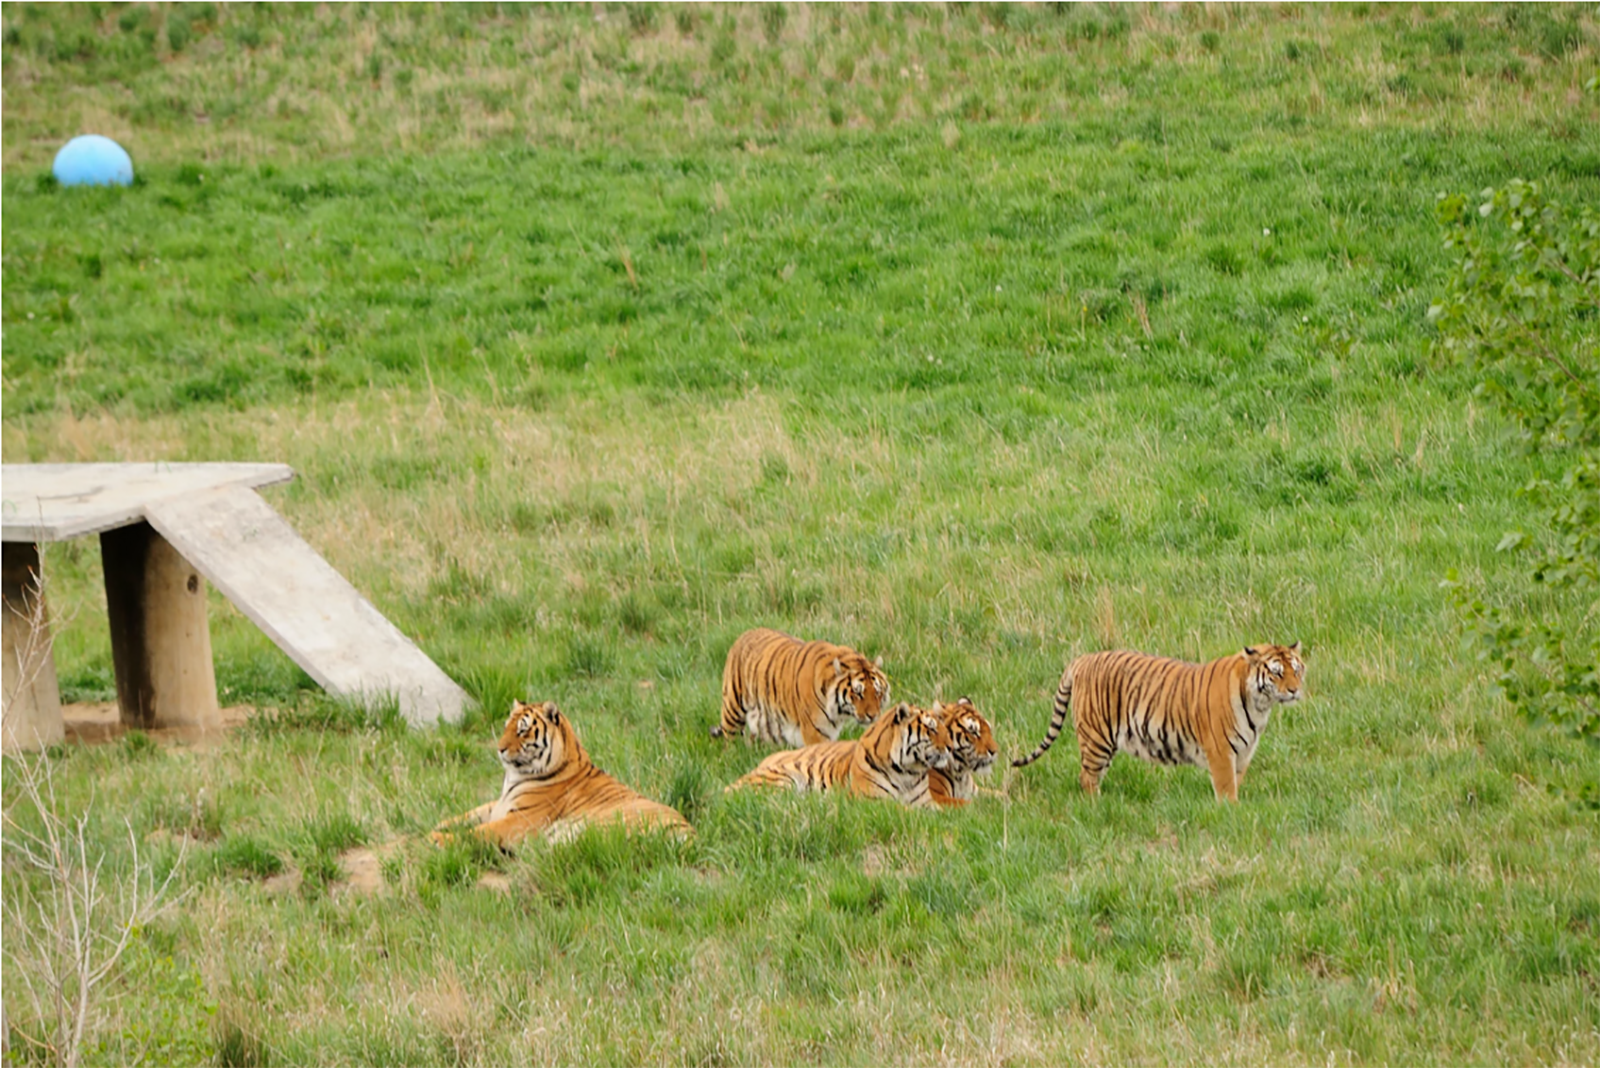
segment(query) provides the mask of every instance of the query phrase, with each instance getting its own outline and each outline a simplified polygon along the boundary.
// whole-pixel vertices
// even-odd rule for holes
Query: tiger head
[[[579,756],[582,751],[569,719],[561,713],[553,701],[530,704],[515,700],[498,744],[499,757],[509,779],[545,779],[558,772],[571,760]]]
[[[881,657],[872,662],[858,653],[852,653],[832,660],[832,679],[830,685],[837,713],[851,715],[862,725],[869,725],[876,720],[889,694],[889,683],[881,667]]]
[[[902,702],[883,715],[861,739],[861,743],[874,751],[897,771],[914,773],[934,767],[941,768],[948,767],[952,757],[949,731],[944,728],[939,714]]]
[[[998,750],[990,724],[966,696],[952,704],[944,706],[935,701],[932,712],[940,718],[943,730],[949,735],[950,766],[974,772],[986,772],[996,759]]]
[[[1303,696],[1303,681],[1305,666],[1300,655],[1300,643],[1297,641],[1290,646],[1266,645],[1247,647],[1243,651],[1246,658],[1248,675],[1252,689],[1273,704],[1296,702]]]

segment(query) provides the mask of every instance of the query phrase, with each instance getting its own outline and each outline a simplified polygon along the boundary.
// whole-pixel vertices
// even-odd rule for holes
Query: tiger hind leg
[[[803,782],[796,781],[792,776],[782,773],[775,773],[758,768],[736,780],[723,789],[725,794],[751,787],[762,788],[791,788],[797,790],[804,790]]]
[[[725,693],[722,705],[719,722],[710,729],[710,737],[721,738],[745,733],[746,716],[737,699]]]
[[[1097,795],[1102,781],[1116,752],[1115,745],[1080,728],[1079,733],[1080,769],[1080,784],[1084,792],[1091,796]]]

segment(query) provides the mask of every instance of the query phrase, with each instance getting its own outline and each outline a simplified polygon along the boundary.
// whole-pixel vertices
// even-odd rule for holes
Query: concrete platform
[[[46,607],[40,592],[38,543],[96,533],[100,534],[121,721],[131,727],[206,729],[219,719],[205,605],[204,580],[209,580],[328,692],[369,702],[395,698],[406,721],[416,725],[459,719],[468,696],[305,542],[254,490],[293,478],[293,469],[281,464],[0,464],[0,540],[4,540],[4,744],[8,748],[54,744],[64,737]]]

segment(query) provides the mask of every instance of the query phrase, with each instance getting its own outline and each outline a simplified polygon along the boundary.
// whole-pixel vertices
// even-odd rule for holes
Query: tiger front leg
[[[495,801],[490,801],[476,807],[464,814],[455,817],[451,817],[439,822],[434,831],[434,836],[437,841],[442,833],[450,830],[479,825],[488,819],[496,803]]]
[[[1236,802],[1240,773],[1236,770],[1232,750],[1225,745],[1207,751],[1208,766],[1212,776],[1215,795],[1219,801]]]
[[[834,728],[834,734],[831,736],[825,733],[808,717],[801,716],[797,724],[800,736],[800,747],[815,745],[837,739],[838,729],[836,725]]]
[[[1251,748],[1239,757],[1236,763],[1235,783],[1236,789],[1241,790],[1245,775],[1251,764],[1255,750]]]
[[[473,828],[473,832],[508,851],[525,837],[541,831],[552,822],[548,816],[515,812],[502,818],[481,823]]]

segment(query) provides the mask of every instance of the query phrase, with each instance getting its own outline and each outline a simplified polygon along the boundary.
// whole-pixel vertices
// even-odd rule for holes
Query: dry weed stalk
[[[138,839],[125,819],[132,865],[120,876],[106,870],[107,854],[89,832],[93,801],[74,814],[65,814],[56,790],[49,751],[13,758],[8,771],[21,786],[20,802],[38,815],[38,829],[28,829],[19,822],[13,807],[5,812],[3,849],[7,869],[13,869],[4,903],[6,976],[20,984],[32,1008],[32,1020],[46,1031],[37,1038],[9,1020],[15,1034],[47,1054],[51,1062],[70,1068],[77,1064],[99,987],[116,966],[137,931],[183,899],[188,892],[171,895],[172,885],[187,856],[187,839],[183,839],[176,862],[158,884],[151,862],[140,854]],[[41,874],[42,888],[23,880],[19,868]]]
[[[142,856],[131,824],[125,819],[132,859],[128,872],[119,875],[106,871],[107,853],[89,831],[94,800],[69,814],[57,794],[49,750],[30,755],[21,752],[7,760],[6,776],[20,787],[20,795],[0,817],[0,856],[3,860],[4,955],[9,991],[21,987],[32,1009],[31,1023],[43,1031],[35,1037],[0,1010],[8,1046],[12,1033],[64,1068],[76,1067],[102,982],[110,975],[138,930],[181,901],[187,892],[171,896],[172,884],[186,859],[188,841],[184,838],[176,861],[158,885],[151,862]],[[34,625],[26,647],[17,649],[16,693],[32,685],[51,652],[42,576],[35,575],[35,587],[24,603]],[[18,821],[18,808],[37,814],[37,825],[31,828]],[[30,869],[43,879],[24,878]]]

